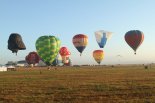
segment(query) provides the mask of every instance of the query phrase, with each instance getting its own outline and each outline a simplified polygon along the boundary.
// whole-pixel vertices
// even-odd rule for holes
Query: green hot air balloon
[[[56,57],[59,51],[60,47],[60,41],[57,37],[53,36],[42,36],[38,38],[35,45],[36,45],[36,49],[38,54],[45,63],[49,66],[52,64]]]

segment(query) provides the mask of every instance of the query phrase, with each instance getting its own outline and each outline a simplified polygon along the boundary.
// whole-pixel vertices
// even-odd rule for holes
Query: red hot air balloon
[[[28,64],[31,64],[36,65],[34,64],[39,63],[40,59],[40,58],[36,52],[31,52],[25,57],[27,58],[25,58]]]
[[[134,51],[136,55],[136,52],[137,48],[141,45],[144,39],[144,35],[141,31],[137,30],[130,30],[132,31],[128,31],[125,35],[125,40],[130,47],[134,50]]]
[[[69,61],[69,57],[71,53],[70,52],[67,47],[61,47],[59,51],[60,54],[62,58],[63,63],[68,63]]]

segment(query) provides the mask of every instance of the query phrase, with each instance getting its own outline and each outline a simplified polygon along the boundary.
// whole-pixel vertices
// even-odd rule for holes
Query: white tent
[[[3,71],[7,71],[7,67],[2,66],[1,68],[0,66],[0,72]]]

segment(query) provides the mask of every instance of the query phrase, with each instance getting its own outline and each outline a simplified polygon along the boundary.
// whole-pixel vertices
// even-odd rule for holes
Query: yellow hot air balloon
[[[100,64],[104,57],[104,54],[103,50],[96,50],[94,51],[93,52],[93,56],[95,60],[98,64]]]

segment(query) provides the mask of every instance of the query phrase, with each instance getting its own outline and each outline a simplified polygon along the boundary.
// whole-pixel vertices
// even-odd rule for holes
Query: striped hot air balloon
[[[136,55],[136,52],[137,48],[141,45],[144,39],[144,35],[143,32],[142,32],[138,30],[130,30],[132,31],[128,31],[125,35],[125,40],[130,47],[134,50],[134,51]]]
[[[42,36],[38,38],[36,42],[36,49],[38,54],[43,61],[49,66],[50,66],[55,59],[58,54],[60,47],[60,41],[57,37],[53,36]]]
[[[95,60],[98,64],[100,64],[104,57],[104,54],[103,50],[96,50],[94,51],[93,52],[93,56]]]
[[[78,34],[74,36],[72,41],[76,49],[80,52],[80,57],[83,51],[86,47],[88,43],[88,37],[86,35],[82,34]]]

